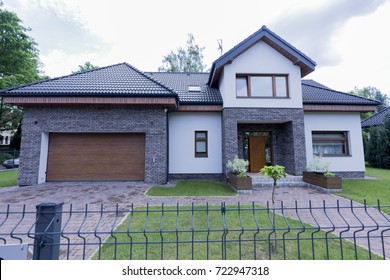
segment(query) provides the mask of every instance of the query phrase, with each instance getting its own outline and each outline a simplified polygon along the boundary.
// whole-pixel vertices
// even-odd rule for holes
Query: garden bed
[[[341,177],[337,176],[326,176],[322,173],[316,172],[303,172],[303,181],[307,183],[327,189],[338,190],[342,189],[342,181]]]

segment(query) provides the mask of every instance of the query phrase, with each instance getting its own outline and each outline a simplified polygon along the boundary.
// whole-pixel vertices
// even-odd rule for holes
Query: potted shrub
[[[313,156],[313,159],[309,165],[308,164],[307,171],[303,171],[303,181],[313,185],[319,186],[328,189],[342,189],[342,182],[341,177],[337,176],[327,170],[331,164],[327,163],[322,163],[322,155],[319,156]]]
[[[247,169],[249,165],[249,161],[243,159],[239,159],[237,155],[236,155],[232,161],[229,160],[227,164],[227,168],[231,171],[228,173],[228,181],[238,190],[251,190],[252,188],[252,181],[251,177],[247,176]]]

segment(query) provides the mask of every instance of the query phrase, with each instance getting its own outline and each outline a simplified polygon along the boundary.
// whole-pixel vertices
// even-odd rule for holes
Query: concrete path
[[[20,239],[24,242],[33,243],[31,238],[35,217],[35,205],[44,202],[64,202],[64,211],[72,210],[72,215],[64,215],[62,223],[64,232],[79,233],[71,240],[65,239],[71,249],[63,251],[61,257],[65,259],[78,259],[90,257],[96,251],[96,236],[83,236],[83,232],[109,231],[115,228],[126,215],[121,212],[116,212],[115,209],[128,211],[132,204],[136,206],[155,205],[203,205],[207,203],[211,205],[224,203],[229,204],[249,204],[254,203],[266,206],[271,199],[272,187],[256,187],[251,194],[242,194],[231,197],[150,197],[145,195],[150,185],[138,182],[68,182],[66,183],[47,183],[35,186],[23,187],[0,188],[0,243],[20,243]],[[276,193],[276,207],[280,207],[280,201],[283,201],[285,215],[301,220],[312,225],[331,228],[335,226],[334,234],[339,234],[343,237],[351,236],[352,232],[359,231],[356,235],[358,244],[382,255],[384,248],[386,258],[390,260],[390,218],[375,209],[366,209],[359,204],[353,203],[357,208],[351,211],[351,201],[345,199],[335,195],[304,187],[278,187]],[[345,228],[349,226],[351,231],[341,233],[337,227]],[[30,235],[29,239],[25,236],[18,236],[18,232]],[[300,209],[299,213],[294,209],[297,205]],[[88,246],[74,246],[81,243]],[[11,212],[15,215],[5,215]],[[87,217],[86,210],[89,212]],[[104,209],[104,213],[100,210]]]

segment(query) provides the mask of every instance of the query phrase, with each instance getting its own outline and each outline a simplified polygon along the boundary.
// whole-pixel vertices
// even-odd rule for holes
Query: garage
[[[46,181],[87,181],[110,180],[144,180],[145,174],[145,134],[141,133],[49,133],[49,140]]]

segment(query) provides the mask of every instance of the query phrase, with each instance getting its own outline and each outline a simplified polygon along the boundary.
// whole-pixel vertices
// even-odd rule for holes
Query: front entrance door
[[[262,167],[263,168],[266,164],[266,137],[264,136],[250,136],[249,139],[249,172],[253,172],[258,173]]]

